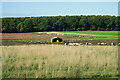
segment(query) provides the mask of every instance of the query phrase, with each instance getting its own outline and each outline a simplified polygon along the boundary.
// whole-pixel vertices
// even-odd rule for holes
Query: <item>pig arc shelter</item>
[[[51,42],[54,43],[61,43],[62,41],[62,39],[58,37],[53,37],[52,39],[51,37]]]

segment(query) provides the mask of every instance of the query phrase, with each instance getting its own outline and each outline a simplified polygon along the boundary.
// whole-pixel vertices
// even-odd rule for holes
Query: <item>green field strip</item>
[[[13,41],[18,42],[24,41],[22,42],[27,41],[48,41],[50,39],[26,39],[22,40],[2,40],[2,42],[15,42]]]
[[[70,34],[75,33],[82,34],[86,34],[99,35],[107,35],[118,36],[120,32],[120,31],[57,31],[60,33],[72,33]]]
[[[116,39],[120,39],[120,38],[113,37],[115,38],[86,38],[82,39],[76,38],[65,38],[62,40],[101,40],[112,39],[112,40]]]

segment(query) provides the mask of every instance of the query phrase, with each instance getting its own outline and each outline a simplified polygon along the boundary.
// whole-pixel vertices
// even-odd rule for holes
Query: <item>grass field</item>
[[[98,35],[112,35],[116,36],[120,35],[120,31],[58,31],[61,33],[72,33],[85,34]]]
[[[110,77],[115,78],[118,73],[118,47],[116,46],[74,46],[56,45],[24,45],[20,46],[3,46],[2,49],[2,68],[3,66],[2,73],[3,78],[88,78],[95,77],[93,78],[100,77],[99,78],[103,77],[110,78]]]

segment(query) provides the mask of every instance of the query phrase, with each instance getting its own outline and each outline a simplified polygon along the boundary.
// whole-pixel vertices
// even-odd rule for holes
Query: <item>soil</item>
[[[9,33],[11,34],[4,33],[3,35],[2,33],[2,39],[5,40],[18,40],[22,39],[20,40],[25,39],[50,39],[54,37],[67,38],[96,38],[92,36],[86,36],[74,35],[70,35],[64,34],[66,35],[60,34],[54,34],[40,33],[41,34],[35,33],[19,33],[15,34],[11,33],[13,34]],[[98,45],[98,43],[107,43],[107,45],[110,45],[111,43],[115,43],[115,45],[119,45],[117,44],[120,43],[120,40],[80,40],[74,41],[76,40],[71,41],[73,40],[69,40],[65,42],[70,42],[81,43],[85,44],[86,42],[91,43],[94,45]],[[2,45],[8,46],[11,45],[23,45],[38,44],[51,44],[50,41],[46,42],[45,41],[43,42],[44,41],[40,42],[40,41],[35,42],[27,41],[26,42],[24,41],[19,42],[21,41],[16,42],[18,41],[14,41],[12,42],[2,42]]]
[[[9,33],[11,34],[4,33],[3,35],[2,33],[2,39],[5,40],[10,40],[23,39],[50,39],[54,37],[65,38],[96,38],[92,36],[83,36],[75,35],[63,34],[65,35],[61,34],[54,34],[40,33],[41,34],[35,33],[15,33],[17,34],[11,33],[13,34]]]

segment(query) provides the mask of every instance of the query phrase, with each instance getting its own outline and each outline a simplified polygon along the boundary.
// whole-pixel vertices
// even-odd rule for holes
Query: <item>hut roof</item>
[[[63,40],[61,38],[57,37],[53,37],[52,39],[51,37],[51,41],[52,43],[54,39],[59,39]]]

